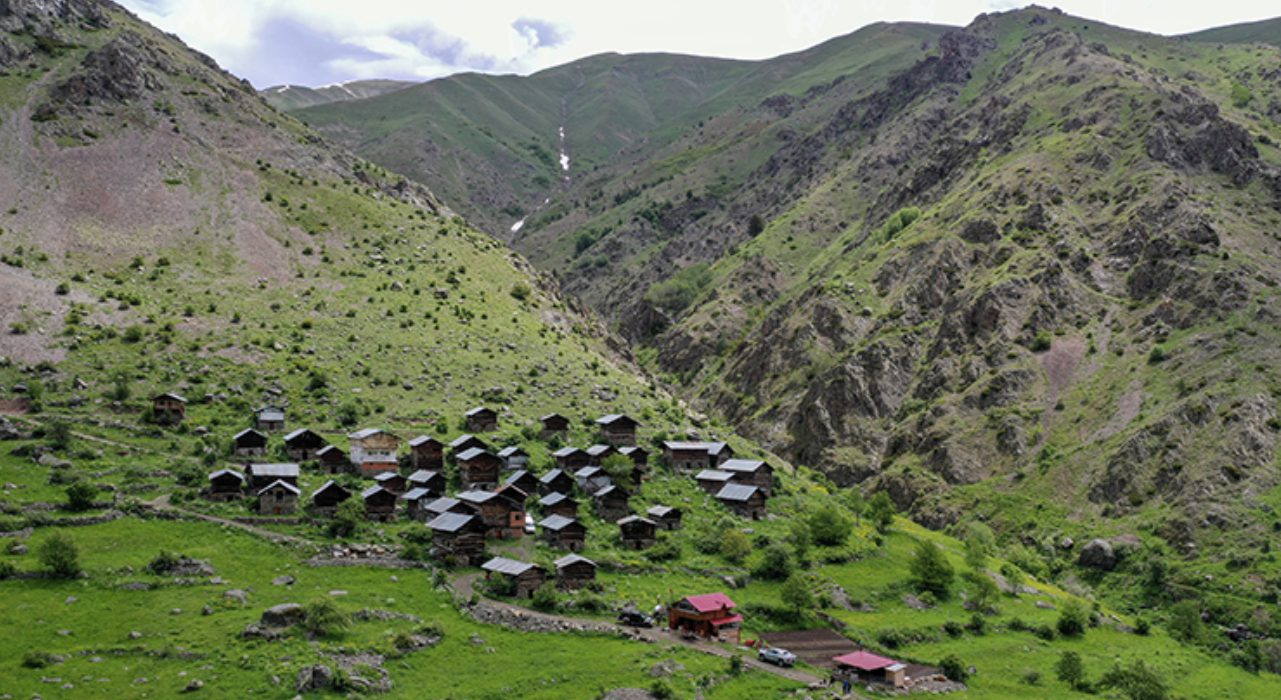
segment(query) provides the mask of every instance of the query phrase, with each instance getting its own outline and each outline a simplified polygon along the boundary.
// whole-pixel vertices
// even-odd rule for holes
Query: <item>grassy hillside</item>
[[[293,85],[282,85],[272,86],[259,91],[264,100],[281,110],[292,110],[332,103],[371,98],[411,87],[418,83],[410,81],[388,80],[359,80],[319,87],[312,87]]]
[[[1281,44],[1281,17],[1253,22],[1222,26],[1191,33],[1183,36],[1189,39],[1196,41],[1222,43],[1262,43],[1276,46]]]

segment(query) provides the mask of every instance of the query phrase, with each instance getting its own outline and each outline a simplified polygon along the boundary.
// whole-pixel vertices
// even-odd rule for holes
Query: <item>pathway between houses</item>
[[[175,513],[185,517],[198,519],[221,525],[237,528],[274,542],[283,543],[316,545],[318,544],[305,538],[276,532],[252,525],[176,507],[171,504],[169,495],[165,494],[151,501],[143,502],[143,506],[158,511],[165,511]]]

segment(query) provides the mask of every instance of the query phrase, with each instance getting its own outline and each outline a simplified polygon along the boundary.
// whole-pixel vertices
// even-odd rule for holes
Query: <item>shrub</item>
[[[867,517],[881,534],[885,534],[893,524],[893,519],[896,513],[896,509],[893,502],[887,493],[883,491],[874,495],[867,506]]]
[[[1148,364],[1158,364],[1164,361],[1167,357],[1165,349],[1158,345],[1152,348],[1148,356]]]
[[[670,561],[679,559],[681,555],[681,548],[679,542],[666,533],[659,533],[658,539],[655,545],[648,549],[645,553],[646,558],[654,562]]]
[[[68,500],[69,508],[74,511],[86,511],[93,507],[94,497],[97,495],[98,489],[90,483],[83,481],[76,481],[65,489]]]
[[[1100,687],[1116,689],[1132,700],[1164,700],[1169,697],[1169,690],[1163,678],[1141,660],[1136,660],[1126,666],[1117,665],[1103,675],[1099,682]]]
[[[821,545],[840,545],[847,541],[852,531],[852,524],[846,516],[836,506],[828,505],[817,509],[808,519],[809,530],[814,542]]]
[[[150,573],[161,575],[171,572],[177,567],[181,559],[180,555],[166,550],[161,550],[151,561],[146,568]]]
[[[1053,641],[1057,635],[1054,628],[1045,623],[1034,627],[1030,627],[1029,630],[1036,636],[1046,641]]]
[[[66,422],[58,420],[48,424],[44,431],[43,435],[49,446],[56,450],[65,450],[69,448],[71,444],[72,434],[69,426]]]
[[[552,611],[558,606],[559,598],[554,582],[548,580],[534,592],[531,600],[531,604],[535,609],[543,611]]]
[[[1016,597],[1018,596],[1020,588],[1025,584],[1025,576],[1020,568],[1010,563],[1003,563],[1000,568],[1000,573],[1006,580],[1010,588],[1010,595]]]
[[[44,668],[56,662],[56,658],[51,654],[47,652],[36,650],[32,650],[25,653],[23,657],[22,664],[25,668],[38,669]]]
[[[46,539],[40,546],[38,554],[39,560],[53,578],[69,579],[78,577],[81,572],[78,549],[73,540],[66,534],[59,532],[55,532]]]
[[[882,227],[882,236],[885,241],[891,240],[899,233],[914,223],[921,215],[920,209],[915,207],[909,207],[901,209],[890,217]]]
[[[956,638],[961,637],[965,629],[961,623],[950,620],[943,624],[942,629],[949,637]]]
[[[339,504],[333,517],[328,524],[327,529],[330,536],[337,537],[349,537],[356,533],[365,519],[365,511],[363,503],[359,498],[351,497]]]
[[[1195,600],[1185,600],[1174,605],[1170,610],[1170,617],[1167,625],[1171,636],[1182,642],[1192,643],[1198,640],[1203,634],[1200,606]]]
[[[659,679],[652,682],[649,691],[651,696],[657,700],[669,700],[675,697],[674,692],[670,685],[665,680]]]
[[[919,591],[931,592],[938,597],[944,599],[949,595],[954,576],[953,568],[937,545],[927,539],[917,543],[915,555],[909,566],[911,583]]]
[[[732,676],[737,676],[742,672],[743,666],[743,660],[741,654],[735,654],[729,658],[728,672]]]
[[[315,636],[329,636],[346,630],[350,625],[350,617],[330,598],[319,598],[304,605],[304,614],[303,627],[306,631]]]
[[[950,655],[939,661],[939,669],[949,680],[960,683],[964,682],[969,676],[966,666],[956,655]]]
[[[694,300],[713,280],[709,267],[706,263],[699,263],[687,267],[677,272],[668,279],[657,283],[651,286],[645,296],[647,300],[659,308],[671,314],[677,314],[689,306]]]
[[[16,567],[12,562],[4,560],[0,560],[0,580],[5,580],[13,577],[17,572]]]
[[[1058,632],[1064,636],[1080,636],[1084,633],[1089,623],[1090,613],[1079,600],[1069,599],[1064,604],[1057,621],[1056,626]]]
[[[1038,353],[1048,351],[1052,345],[1052,336],[1048,331],[1042,330],[1037,332],[1031,344],[1030,349],[1034,352]]]
[[[754,575],[762,579],[779,581],[784,580],[791,576],[793,569],[793,564],[790,551],[784,545],[776,543],[766,547],[763,553],[762,560],[753,572]]]
[[[1024,673],[1020,680],[1024,685],[1036,686],[1040,684],[1041,676],[1040,672],[1035,670],[1029,670],[1024,672]]]
[[[64,296],[70,293],[70,289],[69,285],[65,282],[60,282],[55,289],[55,294],[60,296]]]
[[[520,301],[525,301],[531,296],[532,291],[529,285],[523,282],[517,282],[510,288],[510,295],[514,298]]]
[[[124,342],[133,344],[140,342],[143,338],[144,332],[141,326],[135,325],[130,325],[125,331],[122,336]]]
[[[896,649],[909,641],[905,634],[896,628],[886,628],[878,631],[875,638],[881,646],[891,649]]]
[[[740,530],[730,529],[721,534],[719,551],[729,561],[736,564],[741,563],[750,554],[752,549],[750,541]]]
[[[812,584],[804,575],[794,572],[785,582],[780,590],[780,599],[794,614],[798,618],[802,617],[805,612],[815,607],[816,601]]]

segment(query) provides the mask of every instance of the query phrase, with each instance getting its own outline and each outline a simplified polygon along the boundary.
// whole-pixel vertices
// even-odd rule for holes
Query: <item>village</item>
[[[722,441],[662,440],[660,453],[652,457],[638,438],[640,422],[624,414],[609,414],[590,421],[599,442],[585,447],[561,446],[549,451],[555,463],[539,475],[526,450],[516,444],[497,447],[478,436],[497,432],[500,418],[496,410],[479,405],[462,415],[463,433],[447,442],[423,433],[407,440],[387,430],[369,427],[346,434],[347,450],[328,442],[319,432],[306,428],[288,430],[286,408],[268,405],[253,411],[252,426],[231,436],[230,457],[240,464],[211,471],[201,495],[211,503],[243,502],[258,518],[292,518],[302,515],[318,523],[335,517],[343,503],[356,502],[364,519],[375,523],[422,522],[430,533],[429,556],[436,565],[453,569],[480,567],[486,591],[528,601],[546,584],[564,592],[584,589],[596,581],[597,563],[582,555],[589,529],[579,514],[586,508],[600,521],[613,524],[620,547],[643,551],[656,545],[660,532],[681,530],[683,512],[678,506],[659,503],[634,513],[631,499],[658,465],[686,478],[735,516],[748,522],[768,518],[768,501],[776,488],[774,468],[767,461],[735,457],[733,447]],[[831,672],[824,681],[849,691],[853,683],[899,690],[956,687],[937,668],[903,662],[867,651],[830,630],[762,634],[758,641],[742,638],[743,615],[731,597],[722,592],[695,592],[655,606],[652,613],[634,608],[619,610],[618,624],[636,628],[664,627],[674,640],[754,648],[760,662],[790,668],[799,660]],[[488,545],[524,539],[557,552],[551,568],[488,552]],[[158,424],[174,426],[186,420],[186,399],[171,392],[154,397],[151,408]],[[552,412],[539,417],[538,439],[560,446],[571,432],[571,419]],[[326,476],[324,483],[305,495],[299,484],[306,468]],[[269,455],[276,434],[291,462],[257,461]],[[355,477],[364,488],[344,487]]]

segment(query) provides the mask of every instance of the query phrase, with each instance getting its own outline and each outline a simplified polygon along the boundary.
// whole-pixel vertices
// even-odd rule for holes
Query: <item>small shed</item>
[[[645,549],[654,545],[657,539],[657,527],[654,521],[635,515],[630,515],[617,520],[620,531],[620,538],[624,547],[631,549]]]
[[[435,500],[432,493],[428,489],[421,487],[413,487],[402,495],[401,499],[405,504],[406,515],[409,519],[417,521],[424,521],[428,516],[428,512],[424,509],[427,504]]]
[[[358,473],[365,477],[376,477],[383,474],[396,473],[399,468],[399,462],[395,455],[390,455],[382,453],[365,453],[358,463]]]
[[[758,520],[766,516],[767,511],[765,494],[758,487],[732,483],[725,486],[716,494],[715,498],[736,514],[754,520]]]
[[[446,480],[443,474],[438,471],[420,469],[408,475],[407,482],[407,488],[421,488],[426,490],[434,496],[438,496],[443,495],[446,489]]]
[[[694,477],[700,487],[706,492],[711,495],[716,495],[723,487],[731,482],[734,474],[716,469],[704,469]]]
[[[245,429],[233,436],[233,452],[235,456],[244,457],[262,456],[266,454],[268,442],[268,436],[254,429]]]
[[[550,413],[540,417],[540,422],[542,426],[541,435],[545,440],[555,436],[566,437],[570,428],[569,419],[562,415],[557,413]]]
[[[319,449],[316,454],[316,458],[321,468],[326,472],[330,474],[347,473],[350,469],[351,465],[345,452],[339,448],[333,445],[328,445]]]
[[[268,432],[277,432],[285,430],[285,411],[282,407],[268,405],[258,408],[255,412],[255,424],[258,430]]]
[[[336,511],[339,505],[351,497],[351,492],[333,480],[329,480],[311,494],[311,511],[318,516],[332,516]]]
[[[523,511],[529,497],[529,492],[509,483],[503,483],[497,487],[494,491],[500,497],[508,500]]]
[[[599,490],[592,495],[593,502],[596,515],[607,522],[614,522],[630,514],[629,494],[618,486],[610,485]]]
[[[658,529],[671,531],[681,529],[683,512],[680,509],[663,505],[656,505],[651,507],[646,511],[647,517],[654,521]]]
[[[452,454],[456,456],[466,450],[473,449],[490,450],[489,445],[479,438],[471,434],[463,434],[451,442],[449,446]]]
[[[683,632],[690,632],[704,638],[712,638],[730,642],[736,645],[740,642],[740,628],[743,617],[735,612],[736,604],[726,594],[718,593],[690,596],[677,601],[668,606],[669,628],[674,631]]]
[[[664,445],[664,457],[668,464],[675,470],[688,472],[703,469],[713,469],[733,456],[733,449],[723,442],[689,441],[666,441]]]
[[[457,460],[459,479],[462,488],[468,489],[475,488],[493,488],[498,484],[501,467],[501,460],[496,456],[485,450],[477,448],[471,448],[457,455]]]
[[[249,488],[256,490],[261,489],[278,480],[297,486],[300,473],[299,465],[295,463],[270,463],[268,464],[251,464],[246,467],[246,475],[249,481]]]
[[[163,425],[175,425],[185,420],[187,399],[175,393],[166,392],[152,398],[152,418],[155,423]]]
[[[832,659],[836,666],[835,675],[839,678],[861,683],[879,683],[901,688],[906,686],[906,675],[907,665],[895,660],[865,651],[858,651],[834,657]]]
[[[484,556],[485,526],[477,515],[447,512],[437,516],[427,523],[427,527],[432,533],[432,556],[439,561],[450,564],[465,566],[472,565]]]
[[[597,465],[603,464],[603,460],[617,453],[615,446],[604,444],[595,444],[588,447],[585,451],[588,455],[589,459],[589,464]]]
[[[407,482],[405,477],[397,472],[392,471],[379,473],[374,478],[375,483],[398,496],[406,492],[407,488]]]
[[[760,489],[767,497],[772,493],[773,483],[773,468],[765,461],[733,458],[726,461],[719,466],[718,470],[731,473],[733,483],[755,486]]]
[[[510,470],[525,469],[529,462],[529,455],[524,449],[518,446],[508,446],[499,451],[497,455],[504,463],[506,469]]]
[[[432,436],[422,435],[411,439],[408,444],[410,448],[410,465],[417,470],[441,471],[444,466],[444,444]]]
[[[364,502],[366,518],[373,521],[388,522],[395,520],[395,512],[398,496],[394,493],[377,484],[362,491],[361,496]]]
[[[424,513],[432,517],[447,513],[468,514],[474,514],[475,510],[471,506],[451,497],[439,497],[429,502],[422,506]]]
[[[576,590],[586,586],[596,578],[596,570],[597,566],[593,561],[576,554],[570,554],[557,559],[554,563],[556,570],[556,584],[558,588],[565,590]]]
[[[624,446],[618,448],[618,453],[631,459],[634,465],[635,471],[639,477],[648,471],[649,459],[649,453],[645,448],[637,446]]]
[[[559,449],[552,453],[555,460],[556,467],[567,472],[571,472],[582,467],[587,466],[590,462],[590,457],[585,451],[575,447],[570,447],[566,446]]]
[[[577,517],[578,501],[564,494],[557,492],[542,497],[538,502],[539,509],[543,516],[558,515],[568,518],[573,518]]]
[[[573,552],[580,552],[585,545],[586,529],[584,525],[576,519],[557,515],[553,515],[543,519],[538,525],[543,539],[548,545]]]
[[[574,473],[575,484],[587,494],[592,494],[607,486],[612,485],[612,480],[608,474],[599,466],[587,466],[581,468]]]
[[[327,441],[319,434],[307,428],[301,428],[284,435],[285,448],[291,459],[302,462],[319,458],[319,452],[327,446]]]
[[[231,469],[222,469],[208,475],[209,486],[207,492],[207,499],[214,501],[230,501],[242,497],[246,480],[244,475]]]
[[[561,493],[568,494],[572,492],[575,484],[573,477],[568,473],[561,469],[555,468],[543,475],[539,480],[539,492],[544,494],[553,493]]]
[[[636,436],[639,423],[628,416],[620,414],[610,414],[597,419],[596,422],[604,439],[613,446],[633,445],[636,443]]]
[[[522,537],[525,517],[524,510],[510,499],[490,491],[478,490],[469,490],[457,494],[457,499],[464,504],[470,506],[481,518],[487,529],[487,537],[498,539],[513,539]]]
[[[546,571],[540,567],[533,564],[500,557],[494,557],[482,565],[487,581],[496,576],[506,578],[510,583],[514,596],[520,598],[530,598],[533,594],[546,580]]]
[[[468,430],[475,432],[488,432],[498,429],[498,416],[495,410],[482,406],[469,409],[465,414],[465,421]]]
[[[386,458],[394,462],[399,448],[399,439],[396,435],[378,428],[366,428],[348,435],[350,446],[350,459],[353,464],[360,465],[366,462],[366,457],[375,456]]]
[[[532,472],[522,469],[509,473],[503,481],[504,485],[509,485],[518,488],[527,495],[537,493],[539,485],[538,479]]]
[[[282,480],[276,480],[257,492],[259,514],[266,515],[286,515],[294,513],[297,509],[300,490],[295,484],[286,482]]]

